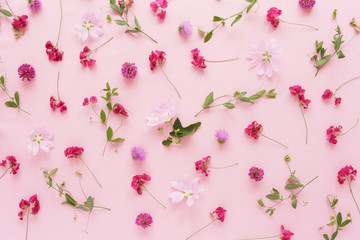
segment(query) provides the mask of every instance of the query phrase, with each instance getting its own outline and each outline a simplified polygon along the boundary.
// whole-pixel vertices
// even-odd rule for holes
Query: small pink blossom
[[[120,114],[122,116],[127,117],[129,116],[127,111],[125,109],[121,104],[119,104],[113,109],[113,113],[116,114]]]
[[[62,59],[64,52],[59,50],[57,47],[55,47],[51,41],[47,41],[46,46],[45,44],[46,50],[46,52],[50,61],[62,61]]]
[[[160,51],[156,50],[155,53],[153,50],[149,56],[150,65],[150,69],[153,70],[155,69],[157,65],[162,65],[166,59],[165,57],[166,53],[164,51]]]
[[[81,20],[82,24],[80,25],[75,26],[75,30],[77,31],[77,35],[79,39],[83,42],[87,40],[89,36],[94,39],[98,39],[99,37],[100,36],[104,34],[104,32],[101,28],[102,24],[102,22],[99,18],[98,19],[94,13],[87,13],[82,16]]]
[[[137,73],[137,66],[133,63],[125,62],[122,66],[122,67],[121,71],[123,76],[128,79],[131,79],[136,77]]]
[[[22,219],[23,221],[23,217],[27,214],[27,209],[30,208],[30,212],[32,215],[36,215],[39,212],[40,208],[40,204],[36,194],[32,196],[31,196],[29,200],[28,201],[23,199],[21,201],[19,204],[19,206],[22,211],[19,212],[18,215],[21,221]]]
[[[182,22],[178,28],[178,30],[183,36],[188,37],[192,34],[192,27],[193,27],[189,21],[186,21]]]
[[[36,12],[40,10],[42,3],[40,0],[31,0],[27,1],[29,2],[29,8],[32,12]]]
[[[150,7],[154,13],[158,13],[157,14],[156,14],[159,19],[159,20],[163,21],[165,19],[166,15],[166,11],[163,9],[166,9],[168,5],[168,4],[167,0],[155,0],[150,3]],[[161,10],[158,12],[159,8]]]
[[[194,200],[199,199],[199,193],[203,191],[204,189],[199,184],[199,178],[195,178],[190,182],[187,174],[186,174],[178,181],[173,181],[170,183],[171,187],[172,187],[177,190],[173,192],[168,195],[171,200],[173,203],[177,203],[184,199],[188,199],[186,201],[187,206],[191,207],[194,203]]]
[[[338,174],[337,178],[339,183],[342,184],[346,181],[345,180],[349,182],[349,183],[356,180],[355,178],[357,175],[357,170],[356,170],[350,165],[348,166],[346,166],[339,171]]]
[[[156,126],[165,123],[171,122],[173,118],[179,111],[179,107],[178,102],[169,100],[166,102],[162,102],[159,107],[153,109],[153,110],[156,114],[156,116],[154,117],[146,117],[147,122],[146,125],[149,126]]]
[[[150,214],[146,213],[142,213],[138,215],[135,221],[136,224],[144,229],[148,227],[150,227],[153,222],[153,220]]]
[[[201,51],[196,48],[192,50],[191,50],[193,61],[191,63],[195,66],[201,68],[199,69],[204,69],[208,66],[206,64],[205,66],[205,61],[204,57],[199,55],[200,52]]]
[[[282,10],[277,9],[276,7],[274,7],[270,8],[267,12],[267,21],[268,21],[276,28],[277,28],[280,22],[279,18],[278,20],[278,15],[279,17],[282,13]]]
[[[81,157],[84,152],[84,148],[75,146],[71,147],[69,147],[64,150],[64,154],[68,159],[73,158],[81,158]]]
[[[227,131],[223,129],[218,129],[215,134],[215,136],[219,144],[223,144],[229,139],[229,135]]]
[[[136,190],[139,195],[141,195],[144,189],[144,184],[150,181],[151,179],[151,177],[145,173],[141,175],[137,175],[133,176],[133,179],[131,183],[131,187],[135,190]]]
[[[291,238],[291,237],[295,234],[290,231],[285,229],[283,225],[281,225],[281,231],[282,237],[281,235],[281,240],[290,240]]]
[[[299,102],[301,106],[305,109],[307,109],[309,104],[310,104],[311,100],[307,99],[305,99],[304,92],[305,94],[305,89],[302,89],[301,86],[297,85],[293,85],[295,86],[289,87],[289,89],[291,94],[295,96],[297,96]]]
[[[25,28],[26,28],[28,21],[27,23],[28,16],[26,15],[23,15],[19,16],[15,16],[13,19],[12,25],[15,29],[19,31]]]
[[[327,89],[326,89],[323,94],[322,97],[322,99],[327,100],[325,99],[329,99],[333,96],[333,92],[331,90]]]
[[[341,98],[336,97],[335,100],[335,104],[336,106],[340,104],[341,102]]]
[[[307,9],[311,8],[315,5],[316,1],[314,0],[299,0],[299,5],[303,8]]]
[[[222,222],[224,222],[225,218],[225,213],[228,211],[224,209],[225,208],[219,207],[211,213],[209,214],[215,219],[217,219],[221,221]]]
[[[163,21],[165,19],[166,15],[166,11],[161,10],[160,13],[157,14],[157,16],[159,19],[159,20]]]
[[[89,98],[84,98],[83,102],[83,106],[86,106],[90,104],[90,103],[92,104],[96,104],[97,102],[97,97],[95,96],[91,96],[89,100]]]
[[[67,111],[67,107],[63,101],[59,100],[59,101],[54,98],[54,96],[51,96],[50,99],[50,106],[53,111],[55,111],[59,108],[61,113],[65,113],[63,112]]]
[[[246,130],[244,130],[246,134],[254,138],[254,139],[258,139],[260,135],[259,136],[259,132],[260,134],[263,128],[261,124],[259,124],[255,121],[254,121],[249,125],[248,126],[248,127],[244,129]]]
[[[142,161],[146,159],[147,152],[141,147],[133,147],[131,150],[131,155],[134,160]]]
[[[337,142],[337,137],[341,135],[342,126],[340,125],[336,127],[335,126],[331,126],[326,132],[328,140],[327,138],[327,140],[331,143],[336,144]]]
[[[249,175],[251,179],[255,180],[257,183],[257,181],[261,181],[263,179],[264,173],[263,169],[255,167],[251,167],[253,168],[250,168],[248,175]]]
[[[5,160],[2,160],[1,164],[0,162],[0,167],[5,167],[6,169],[6,171],[5,172],[11,169],[10,174],[14,174],[13,175],[17,174],[18,170],[19,170],[20,164],[19,164],[14,156],[6,156]],[[5,173],[0,177],[1,178]]]
[[[85,67],[89,67],[93,66],[96,62],[96,60],[90,58],[91,53],[92,53],[91,49],[88,48],[88,46],[85,46],[82,51],[81,51],[79,56],[80,60],[80,63]]]
[[[34,155],[34,156],[38,153],[39,149],[40,149],[45,152],[49,152],[52,147],[53,149],[54,145],[51,141],[52,137],[53,139],[53,134],[48,131],[44,126],[35,126],[28,137],[27,138],[29,143],[28,146],[28,151]]]
[[[22,64],[18,69],[18,74],[19,76],[22,80],[23,82],[26,78],[27,81],[31,81],[34,77],[35,79],[35,69],[29,64]]]
[[[208,176],[209,171],[210,173],[209,166],[211,158],[211,156],[207,156],[200,160],[195,162],[195,168],[197,171],[201,171],[201,173],[202,173],[206,176]]]

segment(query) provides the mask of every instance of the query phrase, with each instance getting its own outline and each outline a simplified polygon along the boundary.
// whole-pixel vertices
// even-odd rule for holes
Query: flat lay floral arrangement
[[[356,145],[360,134],[358,98],[360,75],[358,64],[360,29],[359,3],[353,0],[342,5],[336,0],[323,1],[307,0],[285,1],[236,0],[204,1],[151,0],[140,2],[136,0],[53,0],[0,0],[0,142],[0,188],[3,196],[0,200],[1,212],[0,221],[1,239],[191,239],[293,239],[355,239],[360,233],[360,189],[357,178],[360,150]]]

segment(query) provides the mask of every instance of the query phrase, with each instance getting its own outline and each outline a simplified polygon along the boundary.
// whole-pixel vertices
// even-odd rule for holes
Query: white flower
[[[78,36],[83,42],[87,40],[90,34],[91,38],[98,39],[102,34],[103,36],[104,32],[101,28],[102,23],[100,19],[96,17],[94,13],[87,13],[85,14],[84,14],[81,20],[82,21],[82,25],[81,25],[74,26]]]
[[[30,154],[31,152],[34,156],[38,153],[39,149],[39,148],[43,151],[45,152],[49,152],[52,147],[53,149],[54,145],[50,140],[53,138],[53,134],[46,130],[47,129],[43,126],[35,126],[31,133],[28,137],[29,144],[28,145],[28,150]]]
[[[172,202],[175,203],[179,202],[185,198],[187,201],[186,203],[190,208],[193,204],[195,199],[199,199],[199,193],[203,191],[205,189],[201,187],[200,188],[199,181],[201,179],[197,178],[193,179],[190,184],[189,179],[187,174],[186,174],[178,181],[174,181],[169,184],[178,191],[175,191],[168,195],[169,198],[171,198]]]
[[[178,113],[179,109],[179,106],[177,102],[175,101],[168,100],[167,102],[163,102],[159,107],[154,109],[154,112],[158,115],[154,117],[146,117],[147,121],[149,122],[145,123],[149,126],[156,126],[165,123],[170,122],[174,116]]]

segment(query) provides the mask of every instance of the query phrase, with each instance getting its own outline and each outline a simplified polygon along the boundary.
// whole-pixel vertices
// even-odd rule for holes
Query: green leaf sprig
[[[193,117],[196,117],[202,112],[207,109],[216,107],[221,106],[223,106],[229,109],[234,109],[236,106],[236,102],[239,101],[254,104],[254,100],[256,100],[262,97],[263,96],[265,96],[269,98],[276,98],[276,94],[275,89],[272,89],[268,91],[262,90],[248,97],[246,97],[247,92],[246,91],[238,92],[240,91],[235,91],[233,95],[225,95],[215,98],[213,92],[212,92],[206,97],[201,110]],[[222,103],[216,104],[212,104],[217,100],[222,98],[228,98],[228,100]]]
[[[63,205],[67,205],[71,206],[74,210],[75,215],[74,220],[76,220],[76,214],[75,210],[81,210],[85,212],[88,212],[88,217],[86,226],[84,231],[87,232],[88,225],[90,217],[91,214],[94,209],[102,209],[106,210],[111,211],[111,209],[105,207],[97,206],[94,203],[94,197],[86,195],[81,184],[81,182],[82,174],[78,172],[74,172],[79,176],[79,182],[80,188],[86,200],[83,204],[79,203],[79,201],[76,201],[70,191],[66,190],[65,187],[65,182],[60,183],[62,184],[55,183],[55,186],[53,183],[53,175],[58,171],[58,167],[49,172],[45,169],[41,169],[45,178],[47,179],[47,185],[51,188],[58,192],[59,196],[61,197],[65,197],[66,201],[61,204]]]
[[[204,41],[205,43],[209,41],[212,37],[213,36],[213,32],[220,26],[224,26],[227,20],[232,19],[231,27],[241,19],[244,13],[244,12],[249,13],[249,12],[258,1],[256,0],[245,0],[248,4],[244,9],[228,17],[224,18],[218,16],[214,16],[213,18],[213,22],[218,23],[218,25],[210,31],[207,32],[200,29],[198,29],[199,33],[203,35],[205,35]]]
[[[140,33],[144,35],[154,42],[159,43],[143,31],[136,16],[130,11],[131,4],[129,4],[124,0],[120,0],[121,4],[120,6],[117,5],[116,0],[110,0],[110,6],[114,11],[118,13],[121,19],[114,19],[114,20],[116,24],[122,26],[126,26],[128,29],[124,32],[127,33]],[[133,16],[135,26],[131,26],[129,23],[128,16],[129,11]],[[107,19],[111,19],[110,15]]]
[[[274,201],[278,201],[274,205],[268,206],[265,205],[262,199],[257,199],[258,203],[261,207],[266,208],[265,214],[266,213],[268,213],[271,217],[276,209],[276,206],[287,200],[291,200],[291,204],[294,209],[296,209],[298,204],[302,205],[306,205],[306,202],[300,203],[298,199],[298,195],[302,192],[305,187],[318,178],[318,176],[317,176],[307,183],[306,184],[302,184],[299,179],[295,176],[295,171],[292,171],[290,167],[288,162],[290,162],[291,158],[288,154],[286,157],[285,155],[285,162],[288,168],[290,173],[290,177],[288,178],[286,182],[285,189],[289,190],[293,191],[291,190],[299,189],[296,193],[292,192],[288,197],[284,198],[277,189],[273,188],[271,193],[265,196],[267,199]]]
[[[10,100],[5,102],[5,105],[8,107],[12,108],[16,108],[25,113],[29,115],[31,115],[30,113],[24,110],[20,107],[20,98],[19,93],[20,92],[16,91],[13,96],[10,95],[8,90],[5,85],[5,80],[4,76],[1,76],[0,79],[0,87],[3,92],[8,96]]]
[[[331,208],[333,213],[334,214],[330,216],[330,223],[327,224],[327,226],[331,227],[331,233],[329,234],[322,234],[323,238],[326,240],[335,240],[338,235],[339,231],[343,230],[343,228],[352,222],[351,214],[349,213],[347,214],[346,219],[343,219],[342,213],[340,212],[336,213],[335,208],[335,207],[338,202],[338,198],[335,196],[329,195],[327,198],[327,202],[328,204]],[[323,230],[323,227],[320,227],[319,230]]]

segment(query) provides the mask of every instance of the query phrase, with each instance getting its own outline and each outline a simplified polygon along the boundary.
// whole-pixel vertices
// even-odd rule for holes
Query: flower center
[[[262,54],[264,62],[265,61],[271,62],[270,61],[272,56],[267,52],[263,54]]]
[[[183,193],[184,197],[187,198],[191,197],[193,194],[190,189],[186,189]]]
[[[87,21],[89,22],[84,22],[82,26],[88,30],[89,32],[90,28],[94,27],[94,25],[90,22],[92,21]]]
[[[35,134],[33,141],[38,143],[39,145],[40,143],[40,142],[44,140],[41,135],[42,134],[37,135]]]

